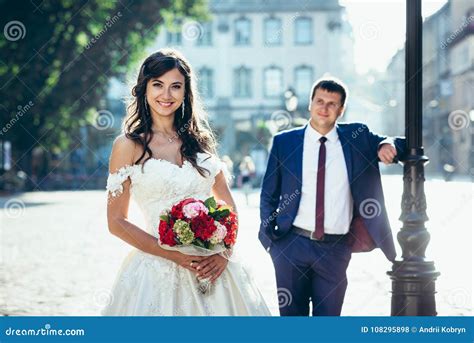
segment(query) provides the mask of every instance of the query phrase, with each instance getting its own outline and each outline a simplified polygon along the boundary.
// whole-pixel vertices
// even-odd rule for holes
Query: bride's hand
[[[197,269],[196,269],[200,262],[204,260],[206,258],[202,256],[185,255],[177,251],[172,251],[170,255],[169,259],[174,262],[180,266],[189,270],[195,273],[197,273]]]
[[[198,278],[203,279],[210,278],[210,281],[213,282],[222,274],[226,267],[229,260],[219,254],[215,254],[206,258],[198,264],[196,268],[198,272]]]

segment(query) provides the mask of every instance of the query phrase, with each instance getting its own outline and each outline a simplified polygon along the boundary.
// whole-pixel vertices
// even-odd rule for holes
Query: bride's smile
[[[149,80],[146,86],[146,98],[149,105],[153,117],[164,116],[170,116],[176,112],[183,102],[184,98],[184,77],[176,67],[161,76]]]

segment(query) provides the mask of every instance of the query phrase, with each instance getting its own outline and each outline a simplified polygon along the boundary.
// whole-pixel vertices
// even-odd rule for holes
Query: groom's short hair
[[[313,99],[317,89],[322,89],[332,93],[337,93],[341,95],[341,105],[344,106],[346,102],[348,92],[347,87],[342,81],[336,78],[330,77],[326,77],[318,80],[313,84],[311,91],[310,104]]]

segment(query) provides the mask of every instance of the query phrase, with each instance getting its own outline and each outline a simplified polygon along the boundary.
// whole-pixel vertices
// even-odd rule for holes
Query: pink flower
[[[210,239],[210,241],[212,244],[216,244],[221,243],[226,236],[227,234],[227,230],[225,226],[216,221],[214,224],[216,227],[216,229]]]
[[[193,219],[201,213],[203,213],[208,214],[208,210],[206,206],[203,203],[199,202],[191,202],[193,203],[186,204],[182,209],[184,216],[189,219]]]

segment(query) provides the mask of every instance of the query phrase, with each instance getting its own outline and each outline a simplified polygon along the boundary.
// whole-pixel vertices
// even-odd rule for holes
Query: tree
[[[44,0],[40,2],[0,1],[1,23],[4,29],[0,41],[0,81],[1,115],[0,140],[12,141],[15,166],[28,174],[31,170],[31,153],[35,147],[40,146],[47,150],[56,148],[65,149],[70,145],[79,127],[87,123],[92,110],[100,108],[100,103],[106,94],[108,79],[125,73],[130,64],[143,57],[146,45],[155,38],[160,27],[171,24],[175,18],[201,18],[207,16],[203,0],[172,0],[138,1],[129,0],[103,1]]]

